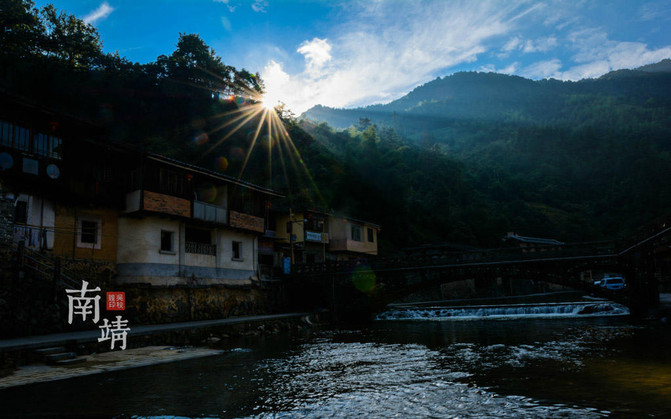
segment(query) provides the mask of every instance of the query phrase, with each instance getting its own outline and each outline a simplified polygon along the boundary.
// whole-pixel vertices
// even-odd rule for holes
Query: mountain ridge
[[[578,81],[562,81],[554,79],[532,80],[519,76],[496,73],[460,72],[430,81],[415,88],[402,97],[388,103],[348,109],[334,108],[316,104],[299,117],[319,122],[324,121],[337,128],[346,128],[357,123],[359,118],[369,118],[377,123],[393,127],[400,114],[465,118],[506,119],[510,111],[523,112],[532,118],[557,109],[543,102],[550,96],[564,96],[585,94],[615,97],[627,96],[635,99],[668,98],[666,92],[671,91],[671,59],[666,59],[657,63],[630,70],[615,70],[595,79],[585,79]]]

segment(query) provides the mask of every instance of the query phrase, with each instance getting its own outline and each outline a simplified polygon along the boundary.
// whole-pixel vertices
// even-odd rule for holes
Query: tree
[[[99,35],[94,27],[77,18],[73,15],[68,15],[63,12],[58,12],[53,5],[48,5],[41,10],[42,19],[44,23],[44,37],[41,44],[43,54],[49,57],[55,57],[74,68],[89,69],[99,64],[99,60],[102,55],[102,44]]]
[[[22,58],[36,53],[41,39],[41,35],[44,29],[38,15],[38,11],[34,7],[33,2],[26,0],[0,0],[0,45],[2,45],[2,53],[15,56]]]

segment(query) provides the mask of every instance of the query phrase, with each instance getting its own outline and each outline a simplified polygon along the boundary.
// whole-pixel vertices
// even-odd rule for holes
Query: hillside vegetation
[[[459,73],[432,81],[415,89],[407,95],[388,104],[354,109],[334,109],[318,106],[301,115],[308,120],[325,121],[335,127],[355,126],[362,120],[393,129],[424,152],[431,151],[448,160],[462,165],[465,179],[485,204],[482,210],[488,213],[487,219],[498,218],[506,221],[498,224],[518,233],[574,241],[602,239],[621,235],[671,210],[671,190],[668,181],[671,170],[671,85],[670,59],[635,70],[623,70],[609,73],[598,79],[567,83],[555,80],[531,81],[520,77],[489,73]],[[444,175],[436,171],[425,171],[425,182],[432,183]]]

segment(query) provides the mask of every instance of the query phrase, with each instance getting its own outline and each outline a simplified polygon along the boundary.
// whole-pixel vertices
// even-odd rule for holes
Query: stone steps
[[[35,350],[34,353],[48,365],[61,365],[63,366],[81,363],[86,361],[86,358],[77,356],[76,352],[69,352],[62,346],[43,348]]]
[[[74,359],[77,356],[75,352],[62,352],[60,353],[56,353],[50,354],[45,356],[45,359],[46,363],[51,365],[55,364],[59,361],[68,360]]]
[[[33,352],[43,358],[47,356],[52,354],[65,352],[65,348],[62,346],[55,346],[57,347],[52,347],[37,349]]]
[[[84,357],[74,357],[76,358],[66,359],[60,360],[55,362],[56,365],[59,365],[64,366],[77,364],[86,362],[88,360]]]

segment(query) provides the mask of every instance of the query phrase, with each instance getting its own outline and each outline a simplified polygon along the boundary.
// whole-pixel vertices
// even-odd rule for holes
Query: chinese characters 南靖
[[[88,281],[82,281],[82,288],[79,290],[66,289],[66,293],[71,294],[79,294],[79,296],[74,296],[68,295],[69,302],[68,323],[72,324],[74,315],[81,315],[83,321],[86,321],[88,315],[93,314],[93,323],[97,323],[100,317],[99,310],[99,304],[100,296],[87,296],[86,294],[100,291],[99,287],[92,289],[87,289],[88,285]]]
[[[111,349],[115,348],[115,342],[121,341],[120,349],[125,350],[126,348],[126,342],[127,332],[131,330],[128,326],[128,320],[122,320],[122,316],[116,316],[116,319],[110,323],[107,318],[103,319],[103,324],[98,327],[101,329],[101,338],[98,338],[98,342],[109,340],[111,340]]]

